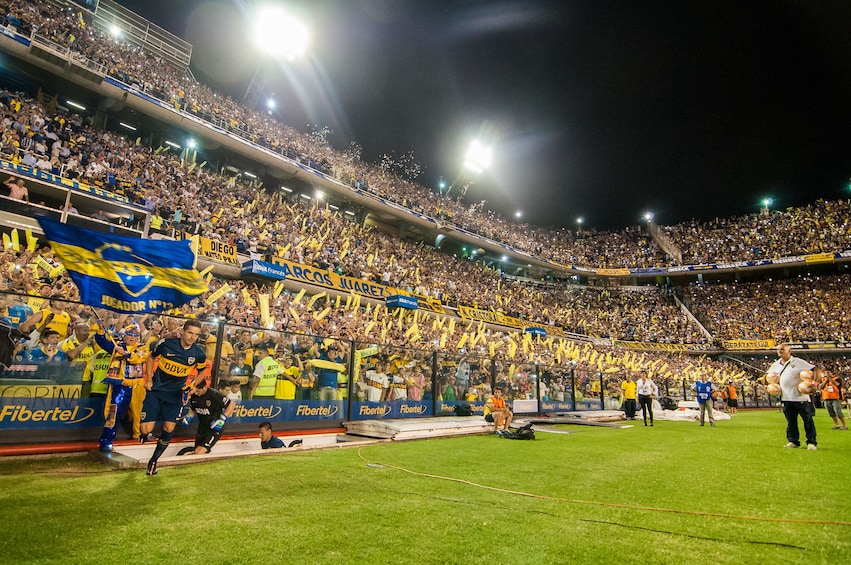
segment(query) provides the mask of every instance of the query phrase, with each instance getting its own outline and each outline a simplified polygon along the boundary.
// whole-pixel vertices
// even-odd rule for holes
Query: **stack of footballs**
[[[801,394],[805,394],[807,395],[815,393],[817,389],[817,385],[813,379],[813,372],[810,370],[805,370],[800,372],[801,382],[796,386]]]

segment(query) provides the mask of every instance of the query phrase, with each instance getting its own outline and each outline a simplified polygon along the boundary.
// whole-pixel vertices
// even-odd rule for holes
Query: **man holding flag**
[[[195,269],[195,256],[188,241],[145,240],[92,231],[67,225],[48,217],[39,217],[38,222],[50,243],[55,256],[63,265],[79,290],[81,303],[120,312],[136,314],[165,311],[182,305],[209,290],[202,277]],[[149,391],[142,406],[141,441],[149,440],[156,421],[163,421],[163,432],[147,468],[147,475],[157,474],[157,461],[169,444],[183,403],[183,389],[187,377],[193,369],[198,369],[197,383],[207,363],[204,349],[195,343],[201,332],[201,323],[190,319],[184,326],[181,337],[161,340],[145,362],[145,388]]]

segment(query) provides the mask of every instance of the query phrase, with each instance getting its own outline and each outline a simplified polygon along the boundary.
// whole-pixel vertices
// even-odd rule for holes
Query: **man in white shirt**
[[[816,430],[813,418],[815,409],[808,394],[802,394],[798,389],[798,385],[802,382],[801,372],[805,370],[811,371],[815,367],[805,360],[792,356],[790,344],[780,344],[777,349],[779,359],[772,364],[768,371],[770,373],[775,373],[780,376],[781,398],[784,415],[787,421],[786,437],[788,442],[784,447],[789,448],[795,448],[800,447],[800,434],[797,420],[799,415],[803,422],[808,450],[817,450]]]
[[[647,371],[641,370],[639,379],[636,383],[636,391],[642,411],[645,426],[648,426],[648,412],[649,414],[649,426],[654,426],[653,417],[652,404],[653,400],[658,394],[658,389],[654,382],[648,378]]]

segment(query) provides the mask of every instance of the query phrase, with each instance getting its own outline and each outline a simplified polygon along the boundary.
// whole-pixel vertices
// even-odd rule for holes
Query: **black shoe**
[[[146,471],[146,475],[149,476],[156,475],[158,472],[157,466],[157,462],[155,461],[149,461],[147,465]]]
[[[295,446],[301,446],[303,442],[303,440],[301,439],[295,439],[297,440],[293,440],[288,446],[288,448],[291,448]]]
[[[159,439],[155,437],[152,433],[149,433],[145,435],[140,435],[139,439],[139,443],[142,444],[159,441],[157,440]]]

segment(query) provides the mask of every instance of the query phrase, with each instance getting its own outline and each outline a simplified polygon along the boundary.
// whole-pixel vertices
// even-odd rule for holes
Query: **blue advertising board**
[[[279,280],[286,280],[286,269],[279,265],[257,260],[251,260],[242,264],[241,269],[241,276],[251,275],[262,276],[268,278]]]

